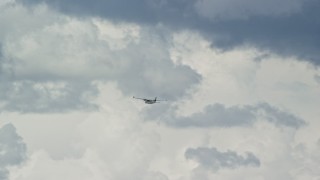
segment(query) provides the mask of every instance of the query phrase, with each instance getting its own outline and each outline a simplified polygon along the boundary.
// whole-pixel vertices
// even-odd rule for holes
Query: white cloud
[[[296,59],[279,57],[271,53],[245,47],[224,52],[211,48],[211,42],[191,31],[185,31],[173,34],[164,26],[146,26],[129,23],[117,23],[97,18],[76,18],[60,14],[43,5],[28,8],[15,4],[1,5],[0,28],[1,51],[0,86],[1,124],[12,122],[28,147],[28,161],[20,167],[10,167],[10,180],[67,179],[153,179],[166,180],[219,179],[234,180],[243,177],[250,179],[315,179],[319,177],[319,133],[318,109],[320,102],[317,97],[319,93],[318,70]],[[226,128],[178,128],[164,126],[143,116],[142,111],[152,108],[158,112],[164,107],[164,112],[158,118],[172,114],[166,114],[166,107],[172,108],[168,112],[187,117],[196,122],[195,114],[214,116],[215,108],[208,108],[205,114],[205,108],[218,103],[225,111],[224,117],[237,110],[242,110],[240,105],[250,105],[243,109],[253,108],[261,102],[265,102],[259,112],[255,111],[259,116],[251,126]],[[205,168],[197,168],[198,162],[187,160],[184,155],[187,149],[199,147],[216,147],[220,152],[234,151],[240,157],[245,157],[246,152],[252,152],[260,162],[260,167],[239,167],[235,169],[221,168],[215,173]],[[161,96],[170,100],[164,104],[146,105],[131,98],[132,94],[146,97]],[[299,117],[308,124],[301,128],[286,128],[295,121]],[[84,111],[92,104],[96,105],[95,111]],[[15,111],[20,109],[29,110],[24,114]],[[287,11],[275,10],[276,16]],[[293,12],[297,9],[288,6],[288,11]],[[69,108],[74,111],[61,111]],[[262,120],[269,119],[273,124]],[[239,165],[239,161],[233,162]]]
[[[222,49],[228,50],[248,44],[256,48],[266,50],[270,50],[280,55],[287,56],[296,56],[315,65],[319,65],[318,58],[318,46],[319,36],[316,30],[319,29],[318,16],[319,2],[314,0],[284,0],[280,1],[272,0],[185,0],[137,0],[133,2],[128,2],[124,0],[111,0],[105,1],[97,0],[93,0],[89,2],[84,0],[69,1],[57,0],[16,0],[29,7],[33,7],[42,4],[46,4],[51,8],[74,17],[99,17],[119,22],[132,22],[152,26],[157,24],[161,24],[174,30],[188,29],[192,29],[205,36],[211,41],[213,41],[213,45]]]
[[[20,169],[16,169],[12,170],[12,175],[10,176],[10,180],[23,180],[46,179],[50,180],[59,179],[76,179],[87,180],[91,179],[98,180],[102,179],[101,174],[104,172],[107,176],[109,171],[105,170],[103,171],[98,167],[94,164],[91,163],[94,162],[97,164],[101,161],[94,152],[88,152],[85,154],[83,159],[73,159],[55,160],[51,159],[45,151],[40,151],[33,153],[25,167]]]
[[[167,47],[170,43],[170,35],[165,28],[158,27],[154,28],[127,23],[117,24],[99,18],[79,19],[61,15],[49,9],[44,5],[40,5],[30,10],[17,4],[5,8],[3,19],[5,24],[11,20],[25,16],[24,20],[26,25],[23,29],[17,30],[14,26],[20,26],[16,22],[11,27],[15,30],[5,29],[1,33],[2,37],[2,56],[1,66],[5,67],[2,73],[3,82],[0,86],[3,90],[0,95],[4,100],[3,109],[11,111],[32,112],[48,112],[67,111],[75,109],[91,109],[95,107],[90,101],[97,94],[96,87],[92,82],[96,80],[117,81],[122,91],[129,95],[160,96],[175,99],[184,94],[191,87],[199,82],[201,77],[187,66],[175,65],[170,58]],[[25,103],[33,99],[39,100],[31,106]],[[55,92],[55,97],[51,96]],[[51,84],[49,89],[48,84]]]
[[[311,110],[320,102],[313,97],[316,97],[319,85],[314,78],[318,74],[318,70],[306,63],[293,58],[282,58],[269,52],[262,52],[252,48],[245,47],[225,52],[218,51],[210,47],[210,42],[202,37],[190,32],[185,32],[174,35],[174,45],[171,51],[171,55],[175,62],[185,64],[189,66],[200,74],[204,78],[201,82],[192,92],[192,97],[187,100],[182,100],[178,103],[179,107],[177,113],[180,115],[189,115],[193,113],[202,111],[203,108],[213,102],[220,103],[230,106],[240,104],[253,104],[257,102],[266,102],[290,111],[297,112],[297,115],[309,116],[307,112]],[[306,103],[301,106],[301,102]]]
[[[158,151],[159,135],[154,130],[147,128],[140,116],[138,109],[133,107],[134,101],[129,99],[120,92],[115,83],[102,84],[102,83],[98,85],[101,92],[108,92],[99,97],[97,100],[101,108],[100,111],[82,114],[52,115],[26,115],[21,117],[20,115],[7,115],[8,118],[16,119],[13,123],[20,129],[20,133],[24,135],[26,143],[30,145],[30,151],[31,157],[27,164],[22,168],[17,168],[12,171],[11,179],[41,179],[48,177],[54,179],[73,178],[80,179],[148,179],[152,174],[162,179],[167,176],[159,172],[149,170],[149,166]],[[34,132],[29,132],[31,124],[39,129]],[[28,116],[33,119],[26,120]],[[20,122],[24,120],[29,122]]]

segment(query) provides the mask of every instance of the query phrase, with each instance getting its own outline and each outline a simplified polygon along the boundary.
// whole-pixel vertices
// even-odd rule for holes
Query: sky
[[[215,179],[228,180],[250,180],[320,180],[320,137],[319,133],[320,81],[320,19],[320,2],[316,0],[138,0],[132,1],[116,0],[0,0],[0,180],[47,180],[66,179],[89,180],[207,180]],[[152,99],[156,97],[165,101],[150,105],[132,96]]]

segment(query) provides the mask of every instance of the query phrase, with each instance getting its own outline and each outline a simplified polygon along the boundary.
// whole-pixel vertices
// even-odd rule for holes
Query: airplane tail
[[[157,101],[157,97],[155,97],[154,101],[156,102]]]

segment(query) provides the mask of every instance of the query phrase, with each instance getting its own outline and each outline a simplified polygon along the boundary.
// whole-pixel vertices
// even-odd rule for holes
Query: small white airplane
[[[138,98],[133,96],[134,99],[138,99],[142,100],[147,104],[161,103],[159,102],[162,101],[167,101],[165,100],[157,100],[157,97],[154,98],[156,99],[152,99]]]

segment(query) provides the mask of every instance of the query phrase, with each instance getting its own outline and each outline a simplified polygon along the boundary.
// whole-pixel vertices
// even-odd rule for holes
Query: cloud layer
[[[98,108],[91,102],[98,95],[95,81],[116,81],[120,89],[128,95],[145,96],[150,97],[159,96],[172,99],[178,98],[184,95],[186,91],[201,80],[201,76],[187,66],[180,64],[173,64],[167,47],[171,42],[170,35],[166,34],[167,30],[161,27],[154,29],[133,24],[119,24],[99,19],[91,19],[83,21],[65,16],[55,14],[44,6],[39,6],[32,12],[37,15],[32,18],[32,14],[20,5],[16,4],[4,9],[3,22],[10,21],[11,14],[21,14],[21,16],[30,17],[25,19],[27,24],[23,32],[4,29],[0,57],[1,76],[0,95],[2,99],[1,109],[7,111],[34,112],[61,112],[79,109],[90,110]],[[42,17],[49,17],[45,22]],[[155,35],[153,30],[158,31]]]
[[[221,152],[219,151],[215,148],[210,148],[201,147],[194,149],[195,148],[190,148],[186,150],[185,154],[185,158],[197,161],[199,164],[199,166],[206,168],[213,171],[217,171],[221,168],[234,169],[242,166],[246,167],[247,166],[259,167],[260,165],[260,161],[254,154],[250,153],[246,153],[246,155],[244,156],[238,155],[236,152],[228,150],[227,152]]]
[[[19,165],[25,161],[27,157],[26,151],[27,151],[25,143],[23,142],[21,137],[16,133],[16,131],[15,127],[11,124],[7,124],[0,128],[0,179],[6,180],[8,176],[8,168],[12,166],[16,166]]]
[[[290,113],[281,110],[266,103],[260,103],[256,105],[235,106],[227,107],[221,104],[217,103],[206,106],[203,112],[198,112],[193,114],[189,116],[179,116],[175,115],[176,108],[166,105],[158,106],[154,108],[148,108],[145,112],[147,119],[156,119],[161,122],[163,122],[170,126],[182,128],[191,127],[209,128],[212,127],[245,127],[251,126],[255,123],[261,120],[264,120],[273,124],[279,127],[284,127],[299,128],[305,125],[306,123],[304,120]]]
[[[243,177],[250,179],[271,179],[296,180],[315,179],[319,177],[319,100],[320,71],[312,65],[318,65],[319,34],[318,11],[319,3],[315,0],[285,0],[281,1],[251,0],[137,0],[133,1],[113,0],[73,1],[51,0],[2,0],[0,6],[0,126],[0,179],[21,180],[63,179],[92,180],[118,179],[149,180],[182,180],[215,179],[234,180]],[[160,97],[169,101],[150,105],[132,98],[132,96],[148,98]]]
[[[175,0],[171,1],[161,0],[140,0],[128,3],[123,1],[101,1],[97,0],[88,2],[86,1],[69,1],[67,2],[59,0],[50,1],[44,0],[19,0],[27,5],[32,4],[45,3],[54,8],[66,13],[78,16],[97,16],[118,21],[133,22],[154,25],[159,23],[167,25],[176,29],[186,28],[195,30],[201,33],[207,38],[212,40],[212,45],[224,49],[229,49],[244,45],[259,48],[286,56],[296,56],[301,59],[306,60],[316,65],[319,65],[319,52],[318,54],[320,36],[318,32],[320,27],[318,22],[319,10],[320,2],[313,0],[307,0],[281,1],[280,5],[278,1],[255,1],[247,0],[239,2],[230,0],[226,1],[217,0],[211,1],[187,0],[183,1]]]

